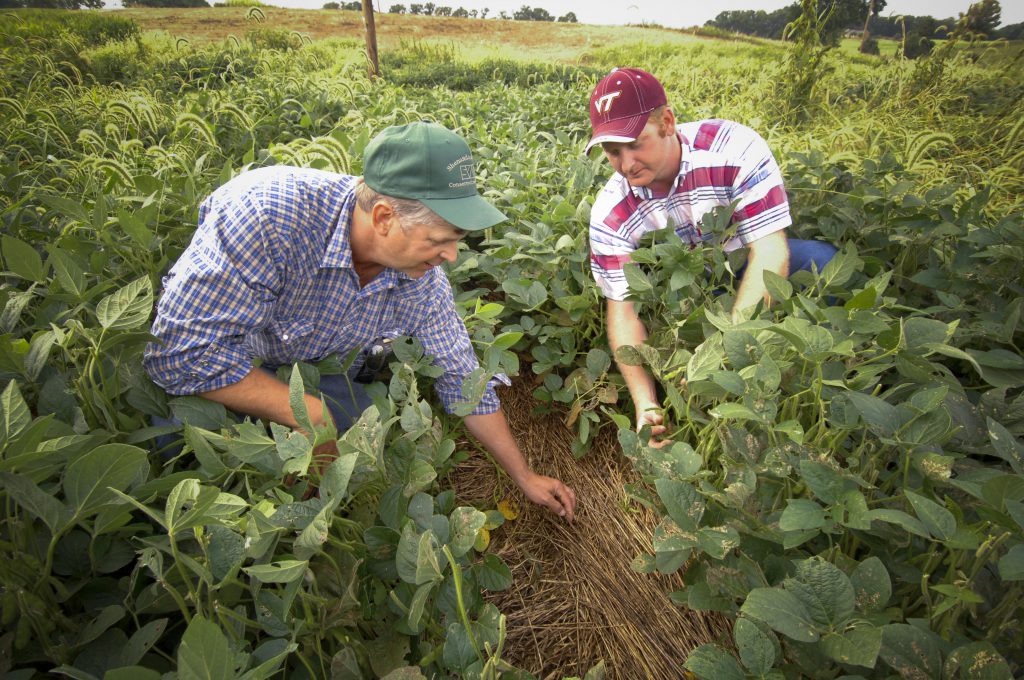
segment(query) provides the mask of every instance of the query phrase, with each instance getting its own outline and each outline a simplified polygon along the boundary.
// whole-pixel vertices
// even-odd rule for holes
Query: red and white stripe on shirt
[[[629,294],[623,268],[645,234],[672,224],[679,238],[692,245],[711,240],[715,235],[700,231],[700,222],[712,209],[738,201],[732,219],[736,234],[723,245],[726,252],[731,252],[769,234],[788,227],[792,222],[781,172],[767,144],[755,131],[738,123],[717,119],[684,123],[676,127],[682,150],[678,176],[666,197],[655,197],[648,188],[631,186],[621,174],[615,172],[595,200],[590,221],[591,266],[596,282],[606,297],[623,301]]]

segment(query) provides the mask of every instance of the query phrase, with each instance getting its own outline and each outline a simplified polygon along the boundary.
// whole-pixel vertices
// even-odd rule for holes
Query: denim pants
[[[319,387],[320,396],[327,405],[332,416],[339,434],[352,427],[372,401],[363,384],[356,382],[344,374],[321,375]],[[155,447],[162,452],[165,458],[175,457],[181,450],[181,445],[173,445],[179,436],[174,434],[164,434],[155,438]],[[150,423],[154,426],[179,426],[183,423],[174,416],[167,418],[153,416]]]
[[[789,253],[789,269],[790,273],[803,270],[812,271],[812,264],[820,271],[834,256],[839,250],[833,245],[823,241],[814,240],[788,239]]]

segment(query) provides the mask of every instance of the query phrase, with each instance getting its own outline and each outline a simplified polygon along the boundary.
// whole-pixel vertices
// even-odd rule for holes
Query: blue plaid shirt
[[[256,356],[272,365],[317,360],[367,346],[375,337],[407,335],[417,338],[444,373],[434,386],[448,412],[462,399],[462,379],[479,366],[468,333],[456,310],[450,283],[439,268],[432,268],[420,280],[387,268],[362,289],[352,263],[349,232],[354,203],[355,178],[309,169],[276,166],[247,172],[216,190],[200,206],[198,228],[192,241],[165,279],[152,332],[162,342],[147,345],[143,363],[152,380],[173,395],[195,394],[234,384],[251,372]],[[472,413],[493,413],[500,404],[491,384]]]

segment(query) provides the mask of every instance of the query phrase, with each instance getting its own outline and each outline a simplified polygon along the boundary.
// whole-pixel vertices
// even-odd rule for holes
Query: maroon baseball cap
[[[640,134],[645,126],[651,111],[667,103],[665,90],[656,78],[648,72],[635,68],[617,68],[598,83],[590,97],[589,111],[592,128],[592,136],[584,152],[588,152],[594,145],[606,142],[627,142],[635,140]]]

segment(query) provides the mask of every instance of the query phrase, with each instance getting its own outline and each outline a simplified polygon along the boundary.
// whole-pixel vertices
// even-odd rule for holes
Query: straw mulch
[[[646,575],[634,572],[629,565],[640,552],[649,552],[656,517],[644,507],[626,500],[624,485],[638,480],[612,434],[602,435],[585,457],[576,461],[570,448],[574,435],[564,424],[561,414],[534,416],[531,386],[522,381],[499,392],[514,435],[534,470],[560,479],[575,490],[578,500],[575,523],[569,525],[543,508],[529,503],[506,477],[498,477],[494,465],[479,454],[457,468],[450,479],[461,501],[492,509],[496,500],[506,496],[518,503],[520,515],[493,532],[490,550],[500,556],[512,569],[513,583],[508,590],[487,596],[508,618],[508,636],[504,659],[544,679],[583,674],[603,659],[608,677],[623,680],[688,678],[681,665],[690,651],[702,643],[727,639],[727,627],[722,617],[680,608],[670,603],[669,594],[683,586],[680,576]]]

